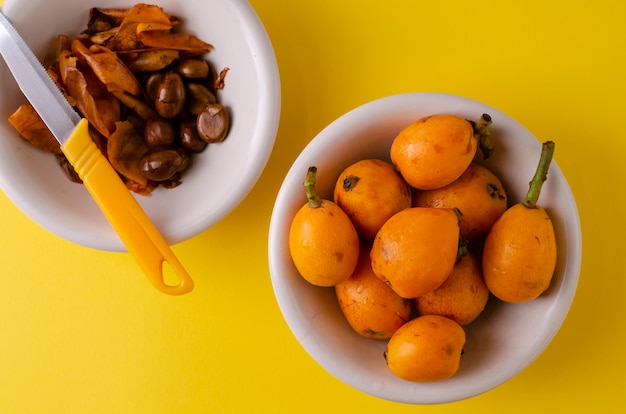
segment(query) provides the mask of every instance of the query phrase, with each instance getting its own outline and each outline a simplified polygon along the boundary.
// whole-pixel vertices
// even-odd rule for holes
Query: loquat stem
[[[468,254],[468,241],[464,236],[459,236],[459,240],[458,244],[457,255],[455,263],[458,263],[462,258]],[[461,221],[463,216],[461,210],[454,206],[453,210],[457,215],[459,227],[461,225]]]
[[[321,200],[317,194],[315,189],[317,168],[318,167],[312,166],[308,169],[304,184],[309,206],[311,208],[317,208],[321,206]]]
[[[542,144],[542,149],[538,165],[534,176],[529,184],[529,190],[522,204],[528,208],[535,208],[538,200],[543,183],[546,181],[549,167],[553,157],[555,145],[553,141],[547,141]]]
[[[463,257],[467,255],[468,255],[469,251],[468,250],[468,246],[469,242],[468,241],[465,237],[461,236],[459,238],[457,253],[455,264],[460,262]]]
[[[478,121],[474,123],[474,131],[478,138],[478,143],[480,148],[483,155],[483,159],[485,160],[489,158],[493,150],[493,148],[490,139],[490,133],[489,129],[492,123],[492,119],[491,116],[485,113],[481,117]]]

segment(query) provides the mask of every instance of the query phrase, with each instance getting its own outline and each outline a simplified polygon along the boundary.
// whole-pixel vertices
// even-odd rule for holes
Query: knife
[[[21,90],[52,133],[61,145],[61,149],[80,177],[89,192],[126,247],[154,286],[162,292],[173,295],[185,294],[193,290],[193,282],[187,272],[171,250],[168,244],[131,194],[117,173],[92,140],[88,132],[88,121],[80,116],[72,107],[47,73],[43,66],[4,14],[0,11],[0,52]],[[172,283],[171,279],[177,279],[177,283]],[[167,279],[163,271],[167,271]]]

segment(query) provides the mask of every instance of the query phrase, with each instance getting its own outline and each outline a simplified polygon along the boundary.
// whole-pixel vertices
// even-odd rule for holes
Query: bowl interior
[[[252,189],[269,158],[277,132],[280,109],[280,84],[274,52],[264,27],[249,4],[239,0],[161,0],[157,3],[167,12],[178,16],[182,20],[181,29],[194,34],[215,47],[207,56],[218,71],[225,67],[230,68],[224,88],[217,97],[231,112],[231,126],[229,135],[223,143],[212,145],[193,159],[193,165],[183,177],[183,184],[172,190],[159,189],[148,197],[136,196],[138,201],[169,243],[173,244],[194,236],[219,221],[234,209]],[[83,186],[68,181],[52,156],[43,153],[19,138],[6,118],[25,100],[2,60],[0,60],[0,92],[4,98],[0,101],[0,185],[9,198],[26,214],[45,228],[65,239],[96,249],[121,251],[125,248]],[[58,34],[77,35],[86,27],[90,7],[130,7],[135,3],[128,1],[66,0],[59,2],[6,0],[1,8],[41,60],[51,50]]]
[[[495,150],[487,165],[501,178],[511,200],[515,202],[523,198],[536,168],[542,144],[527,130],[504,113],[481,103],[455,96],[433,93],[410,93],[377,100],[355,109],[332,123],[315,137],[297,158],[285,178],[276,200],[271,220],[269,238],[269,262],[272,281],[277,300],[286,321],[301,344],[318,363],[337,378],[362,391],[381,398],[408,403],[440,403],[463,399],[482,393],[506,381],[531,363],[549,343],[560,327],[571,305],[577,284],[581,257],[581,238],[578,214],[572,192],[554,160],[538,201],[552,216],[557,236],[558,262],[551,288],[539,298],[531,302],[513,305],[491,300],[487,308],[479,318],[466,328],[467,340],[459,372],[448,380],[432,383],[414,383],[398,379],[387,368],[383,357],[386,341],[368,340],[351,331],[337,304],[333,289],[313,287],[300,277],[290,259],[287,238],[290,222],[298,208],[306,202],[302,185],[307,168],[312,165],[318,166],[317,188],[321,196],[330,199],[336,178],[345,167],[358,160],[366,158],[380,158],[389,161],[389,148],[394,137],[401,129],[419,117],[437,113],[452,113],[476,120],[485,112],[493,117],[492,138]]]

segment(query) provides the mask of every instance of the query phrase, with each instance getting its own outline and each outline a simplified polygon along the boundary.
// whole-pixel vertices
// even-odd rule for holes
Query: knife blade
[[[173,295],[178,295],[190,292],[194,285],[189,275],[173,253],[168,244],[127,188],[117,173],[92,140],[88,131],[88,121],[77,113],[48,74],[41,63],[6,16],[0,11],[0,53],[23,93],[61,145],[61,149],[82,180],[86,188],[131,254],[154,286],[162,292]],[[164,271],[168,271],[166,279]],[[171,279],[175,279],[177,283],[173,283]]]

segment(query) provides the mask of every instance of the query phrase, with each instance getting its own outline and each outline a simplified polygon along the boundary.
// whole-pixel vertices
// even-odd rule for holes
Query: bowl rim
[[[314,325],[322,322],[308,320],[286,278],[286,272],[293,271],[293,266],[286,263],[286,217],[292,217],[295,212],[289,201],[294,198],[291,187],[308,165],[308,158],[319,154],[320,150],[333,141],[336,136],[347,131],[349,124],[356,119],[367,122],[367,116],[373,111],[389,115],[407,105],[423,105],[425,101],[439,101],[462,105],[476,105],[485,111],[498,117],[506,117],[525,131],[524,127],[505,114],[487,105],[461,96],[435,92],[409,92],[381,98],[368,102],[349,111],[330,123],[311,140],[298,156],[285,176],[277,195],[270,221],[268,240],[268,261],[271,281],[278,305],[289,328],[300,344],[314,360],[328,372],[350,386],[375,397],[398,402],[414,404],[433,404],[446,403],[470,398],[488,391],[509,380],[530,365],[546,348],[560,329],[570,309],[578,283],[582,252],[582,238],[578,213],[572,192],[555,160],[551,166],[550,174],[559,176],[566,186],[565,191],[569,198],[573,228],[565,229],[573,243],[567,243],[566,250],[570,256],[567,283],[560,283],[558,306],[552,306],[547,316],[552,322],[549,328],[538,334],[531,351],[516,360],[507,370],[494,372],[490,378],[481,378],[468,388],[451,383],[452,387],[442,392],[437,383],[425,384],[405,384],[404,391],[413,389],[414,393],[396,392],[386,387],[384,383],[374,381],[362,372],[358,375],[345,371],[339,359],[327,353],[328,347],[315,337]],[[323,310],[314,318],[323,319]]]

